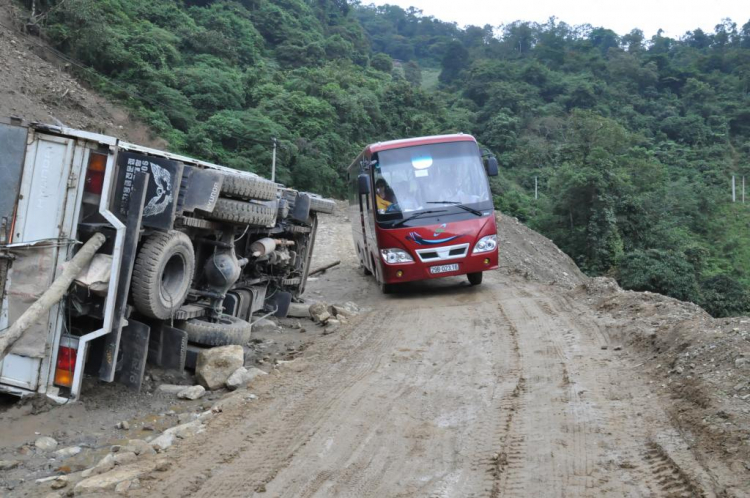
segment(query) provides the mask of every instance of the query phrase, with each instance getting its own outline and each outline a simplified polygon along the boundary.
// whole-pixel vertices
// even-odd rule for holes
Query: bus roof
[[[389,141],[372,144],[367,147],[370,153],[375,153],[381,151],[399,148],[439,143],[466,141],[477,142],[473,136],[465,134],[449,134],[447,135],[440,135],[403,139]]]

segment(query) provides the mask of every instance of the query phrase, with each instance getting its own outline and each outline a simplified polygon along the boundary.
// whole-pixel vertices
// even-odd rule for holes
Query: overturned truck
[[[84,374],[140,388],[147,361],[165,368],[183,369],[200,348],[249,342],[254,314],[284,316],[290,303],[304,291],[314,245],[318,213],[332,213],[334,201],[284,187],[262,177],[190,158],[123,142],[113,137],[55,126],[0,119],[0,337],[43,296],[85,242],[96,238],[102,245],[60,297],[26,328],[5,357],[0,355],[0,390],[20,395],[42,393],[60,401],[79,398]]]

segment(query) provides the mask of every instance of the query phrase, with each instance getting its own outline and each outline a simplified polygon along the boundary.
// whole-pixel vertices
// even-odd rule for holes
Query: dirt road
[[[172,470],[150,476],[138,496],[302,497],[306,496],[401,497],[704,496],[716,496],[722,487],[690,448],[690,438],[673,426],[651,379],[640,374],[642,368],[600,327],[597,313],[569,292],[496,271],[479,287],[470,287],[461,279],[448,279],[411,287],[399,295],[382,297],[370,280],[357,274],[351,258],[339,270],[311,285],[312,294],[324,288],[345,298],[358,291],[359,301],[372,307],[342,331],[314,344],[301,359],[285,364],[278,376],[270,376],[254,388],[260,399],[229,408],[205,432],[174,449]],[[347,223],[326,224],[328,247],[321,249],[327,257],[346,256]],[[726,496],[743,496],[737,489]]]

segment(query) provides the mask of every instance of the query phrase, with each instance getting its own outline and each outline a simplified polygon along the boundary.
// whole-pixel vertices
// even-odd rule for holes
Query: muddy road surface
[[[728,486],[726,468],[691,447],[693,439],[676,424],[658,384],[644,372],[642,358],[627,352],[611,337],[598,312],[573,292],[504,271],[488,273],[482,286],[472,288],[460,277],[413,285],[394,295],[382,296],[372,280],[359,274],[351,257],[349,226],[343,218],[330,218],[323,228],[317,261],[340,257],[344,264],[310,283],[311,296],[326,294],[330,302],[355,298],[367,311],[334,334],[320,338],[307,352],[255,386],[258,401],[228,408],[201,434],[168,451],[173,463],[169,471],[152,474],[134,496],[261,497],[500,497],[613,496],[642,497],[744,496],[742,487]]]

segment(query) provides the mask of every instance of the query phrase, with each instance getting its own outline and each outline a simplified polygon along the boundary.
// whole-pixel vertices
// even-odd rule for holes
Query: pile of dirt
[[[111,135],[144,145],[162,148],[166,147],[166,141],[157,138],[147,126],[130,116],[128,111],[110,103],[104,98],[96,94],[70,74],[71,64],[58,57],[41,39],[24,34],[17,30],[19,13],[11,0],[0,0],[0,117],[18,117],[30,122],[39,122],[58,125]]]
[[[583,274],[571,258],[562,251],[549,239],[525,226],[515,218],[497,213],[498,237],[501,269],[510,274],[519,274],[530,280],[572,288],[587,281],[588,277]]]
[[[695,450],[705,455],[708,467],[720,460],[727,463],[739,487],[750,483],[750,317],[713,318],[699,306],[654,293],[624,291],[611,279],[597,278],[571,292],[579,299],[585,298],[608,322],[607,332],[613,340],[622,344],[631,352],[640,357],[642,371],[659,384],[661,395],[670,400],[669,413],[675,424],[693,438]]]

